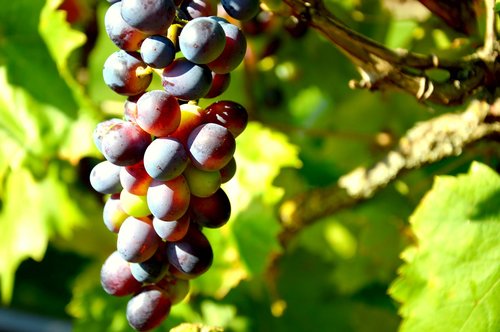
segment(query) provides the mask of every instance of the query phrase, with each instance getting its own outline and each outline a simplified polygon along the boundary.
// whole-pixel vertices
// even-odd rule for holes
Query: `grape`
[[[141,56],[144,62],[150,66],[154,68],[164,68],[170,64],[175,59],[176,48],[173,42],[165,36],[161,35],[155,35],[147,38],[143,41],[140,48],[141,52]]]
[[[177,241],[183,238],[187,232],[188,228],[190,224],[190,217],[188,212],[180,218],[176,220],[171,221],[167,221],[156,218],[153,219],[153,226],[156,232],[161,239],[165,241]]]
[[[216,59],[223,52],[226,41],[224,30],[217,21],[206,17],[200,17],[191,20],[184,26],[179,36],[179,46],[182,53],[186,59],[197,64],[206,64]]]
[[[239,136],[243,132],[247,125],[248,121],[248,114],[245,108],[241,104],[231,101],[219,101],[210,105],[205,108],[204,116],[207,122],[217,123],[227,128],[233,135],[235,137]]]
[[[192,165],[188,165],[185,170],[183,174],[189,186],[191,194],[195,196],[202,197],[206,197],[211,195],[215,193],[219,188],[221,184],[221,175],[219,171],[207,171],[201,170],[196,167]]]
[[[129,215],[122,209],[120,199],[120,193],[117,193],[110,196],[106,202],[103,209],[103,220],[105,225],[111,232],[118,233],[119,229],[124,221]]]
[[[172,23],[175,17],[175,6],[172,0],[157,0],[153,1],[149,0],[122,0],[121,15],[126,22],[133,27],[151,35],[156,34],[165,34],[168,28]]]
[[[232,179],[236,172],[237,168],[237,166],[235,158],[233,157],[224,167],[220,169],[221,179],[221,183],[225,183]]]
[[[123,122],[118,122],[108,128],[108,131],[103,134],[101,142],[101,151],[106,159],[113,164],[121,166],[127,166],[135,164],[141,161],[145,151],[151,142],[151,136],[134,123],[122,121]]]
[[[168,260],[171,265],[180,272],[180,276],[184,279],[190,279],[198,276],[207,271],[211,266],[213,259],[213,253],[212,248],[208,240],[202,232],[198,228],[190,226],[187,233],[181,240],[174,242],[167,242],[166,247]]]
[[[230,82],[230,73],[222,74],[218,74],[214,72],[212,72],[212,84],[210,89],[204,97],[205,98],[214,98],[219,96],[224,92],[226,91],[229,86]]]
[[[171,306],[171,302],[166,292],[162,291],[159,287],[152,285],[145,287],[138,293],[133,296],[127,303],[126,313],[127,321],[131,327],[138,331],[145,331],[153,329],[162,323],[170,313]]]
[[[188,138],[188,150],[192,163],[197,167],[203,170],[210,171],[219,170],[229,162],[233,155],[235,150],[235,139],[229,130],[219,124],[211,123],[206,123],[195,128]]]
[[[122,167],[119,174],[120,182],[123,188],[127,191],[132,194],[141,196],[146,195],[149,185],[153,179],[149,175],[146,171],[144,167],[143,161],[133,165]]]
[[[166,92],[182,100],[195,100],[201,98],[206,95],[210,88],[212,80],[211,71],[207,66],[193,63],[184,58],[180,58],[175,60],[163,70],[162,77],[162,84]]]
[[[188,156],[183,145],[177,140],[170,138],[157,138],[147,148],[144,155],[144,165],[147,172],[153,179],[167,181],[179,176],[184,170],[188,162]]]
[[[115,118],[111,118],[113,119],[106,120],[101,122],[96,125],[96,127],[93,132],[93,139],[94,143],[98,150],[102,153],[102,141],[103,137],[109,130],[112,127],[116,124],[124,122],[123,120]]]
[[[120,200],[122,209],[129,215],[135,217],[145,217],[151,214],[148,207],[147,200],[146,196],[135,195],[131,193],[124,189],[120,192]]]
[[[162,181],[154,180],[151,184],[147,194],[147,200],[149,208],[154,216],[159,219],[166,220],[177,220],[185,214],[189,206],[190,196],[189,188],[185,179],[181,174],[180,176],[168,181]]]
[[[90,174],[90,182],[93,189],[98,192],[104,194],[111,194],[116,193],[122,190],[119,178],[119,174],[122,167],[115,165],[108,161],[102,161],[93,168]]]
[[[137,218],[130,216],[122,224],[118,233],[117,242],[117,250],[120,254],[122,258],[129,262],[141,262],[145,261],[154,255],[161,241],[161,240],[156,234],[152,225],[152,221],[149,217]]]
[[[182,12],[186,14],[189,21],[190,20],[199,17],[204,17],[213,16],[217,15],[217,1],[211,0],[184,0],[182,3],[180,8]]]
[[[219,74],[225,74],[230,72],[237,68],[245,56],[247,44],[245,36],[241,30],[235,25],[221,21],[219,24],[223,29],[225,36],[225,46],[221,54],[214,60],[208,63],[208,67],[213,71]]]
[[[130,269],[133,276],[136,280],[142,283],[154,283],[160,280],[165,276],[168,271],[168,262],[166,256],[164,245],[160,245],[156,252],[152,257],[147,260],[143,262],[137,263],[130,263]]]
[[[168,274],[167,276],[158,282],[156,285],[166,292],[171,300],[172,304],[176,304],[182,301],[188,294],[190,289],[190,285],[189,280],[176,278]]]
[[[193,222],[203,227],[212,228],[219,228],[226,224],[230,217],[231,211],[231,207],[229,199],[223,189],[219,189],[216,193],[208,197],[203,198],[194,196],[191,197],[190,210],[190,214]]]
[[[128,51],[136,51],[140,49],[140,46],[143,41],[148,35],[132,27],[124,21],[121,15],[122,2],[116,2],[110,6],[106,12],[104,19],[106,33],[113,43],[121,49]]]
[[[106,60],[103,69],[103,76],[105,84],[116,93],[129,96],[140,94],[146,90],[152,81],[152,73],[142,74],[138,74],[141,69],[145,69],[147,66],[140,58],[140,54],[136,52],[129,52],[122,50],[112,53]]]
[[[203,110],[199,106],[190,104],[183,104],[180,106],[181,112],[181,120],[179,125],[175,131],[167,137],[178,139],[176,140],[180,141],[186,147],[188,137],[191,132],[198,126],[202,124],[202,114]]]
[[[124,104],[124,118],[127,122],[128,121],[136,123],[137,115],[137,102],[140,97],[144,94],[144,92],[137,95],[132,96],[128,96],[127,99]]]
[[[137,100],[137,115],[136,120],[138,125],[145,131],[155,136],[165,136],[173,132],[179,125],[181,117],[180,107],[176,98],[161,90],[154,90],[145,93]]]
[[[142,284],[135,279],[131,273],[130,266],[128,262],[124,260],[118,252],[114,251],[105,261],[102,265],[100,275],[102,287],[106,293],[116,296],[122,296],[132,294],[136,292],[141,288]]]
[[[221,0],[220,2],[227,14],[233,18],[241,21],[245,21],[250,19],[257,15],[259,11],[259,0]]]

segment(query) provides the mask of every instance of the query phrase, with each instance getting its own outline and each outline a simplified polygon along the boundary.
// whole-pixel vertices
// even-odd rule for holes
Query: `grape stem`
[[[360,167],[343,176],[333,185],[308,191],[286,201],[280,206],[280,219],[283,227],[280,237],[281,244],[286,248],[295,234],[305,227],[324,217],[340,211],[345,208],[353,206],[372,197],[403,173],[441,160],[445,158],[460,155],[465,147],[489,136],[500,134],[500,97],[493,105],[480,101],[474,101],[461,113],[448,113],[421,123],[417,124],[402,137],[396,147],[387,153],[383,159],[368,168]]]
[[[357,68],[362,78],[358,81],[350,81],[351,88],[363,88],[372,90],[393,89],[402,90],[413,95],[420,101],[427,101],[443,105],[460,105],[473,96],[480,96],[488,98],[491,103],[495,98],[496,89],[490,89],[496,82],[491,82],[491,78],[500,76],[500,69],[495,64],[498,58],[498,44],[493,42],[493,38],[488,38],[484,49],[488,50],[489,57],[482,56],[481,50],[457,60],[442,59],[432,54],[428,55],[411,52],[405,49],[391,49],[350,29],[329,11],[321,0],[285,0],[284,2],[289,6],[294,15],[298,16],[321,33],[343,52]],[[449,73],[449,78],[444,81],[439,81],[426,74],[428,69],[440,69]],[[489,16],[496,14],[488,7]],[[485,0],[491,2],[495,0]]]

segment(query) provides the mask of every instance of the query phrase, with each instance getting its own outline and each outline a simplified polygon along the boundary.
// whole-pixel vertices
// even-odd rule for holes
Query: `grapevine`
[[[216,101],[203,109],[198,104],[199,99],[219,97],[230,83],[230,73],[240,65],[245,55],[247,41],[237,22],[253,18],[260,8],[257,0],[223,0],[220,7],[225,17],[217,16],[218,9],[214,1],[206,0],[175,1],[171,0],[107,0],[110,4],[104,19],[107,36],[119,48],[108,57],[103,66],[103,79],[108,87],[124,98],[123,118],[108,119],[98,124],[93,133],[93,141],[105,159],[94,167],[90,175],[91,185],[97,192],[108,195],[103,211],[104,226],[117,235],[117,249],[107,257],[101,269],[101,285],[107,293],[114,296],[130,296],[126,311],[127,320],[134,329],[144,331],[157,327],[168,317],[171,307],[185,298],[189,291],[189,281],[205,273],[212,265],[214,254],[210,243],[203,232],[203,228],[220,228],[226,224],[231,214],[230,200],[220,185],[232,179],[236,169],[235,153],[237,136],[242,133],[248,123],[248,115],[244,106],[229,100]],[[161,76],[163,90],[148,89],[156,72]]]

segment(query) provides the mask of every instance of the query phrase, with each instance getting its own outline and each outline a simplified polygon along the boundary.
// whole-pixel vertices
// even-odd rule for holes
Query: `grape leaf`
[[[417,243],[403,251],[403,258],[406,262],[400,271],[400,277],[391,285],[390,292],[393,298],[403,303],[400,312],[404,319],[400,331],[476,331],[500,331],[500,321],[500,259],[500,210],[498,206],[500,191],[500,177],[485,165],[474,163],[467,174],[456,177],[444,176],[437,178],[432,189],[423,199],[410,219]]]

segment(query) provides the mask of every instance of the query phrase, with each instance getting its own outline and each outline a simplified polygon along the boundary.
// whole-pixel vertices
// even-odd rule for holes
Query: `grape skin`
[[[221,74],[226,74],[236,69],[243,59],[245,55],[247,46],[246,38],[242,31],[235,25],[223,21],[219,21],[220,26],[222,27],[224,32],[226,41],[225,46],[222,52],[218,57],[208,64],[209,68],[216,73]]]
[[[128,24],[137,29],[149,34],[165,34],[168,28],[172,23],[175,17],[175,6],[172,0],[157,0],[153,1],[149,0],[122,0],[121,14],[123,18]]]
[[[163,220],[156,218],[153,219],[153,226],[156,232],[161,239],[165,241],[177,241],[183,238],[187,232],[190,224],[190,217],[188,212],[180,218],[176,220],[170,221]]]
[[[122,187],[119,178],[121,167],[113,164],[108,161],[102,161],[93,168],[90,174],[90,182],[93,189],[98,192],[104,194],[112,194],[121,191]]]
[[[167,181],[179,176],[184,170],[188,162],[188,156],[183,145],[177,140],[170,138],[157,138],[149,145],[144,154],[144,165],[147,172],[153,179]]]
[[[140,49],[141,43],[145,40],[148,35],[132,27],[124,21],[121,15],[121,10],[122,2],[116,2],[107,9],[104,19],[106,32],[111,41],[122,50],[131,51],[136,51]]]
[[[148,66],[141,60],[139,52],[128,52],[123,50],[119,50],[111,54],[106,60],[103,67],[103,78],[106,85],[115,92],[122,95],[131,96],[139,94],[145,91],[152,81],[152,74],[137,75],[137,70],[141,68],[145,68]]]
[[[162,71],[162,84],[166,92],[182,100],[195,100],[204,97],[209,90],[212,82],[212,77],[210,69],[205,65],[198,65],[184,58],[180,58],[175,60]]]
[[[230,73],[222,74],[218,74],[214,72],[212,72],[212,84],[210,89],[204,97],[208,99],[217,97],[219,96],[226,91],[229,86],[231,78]]]
[[[231,207],[229,199],[227,195],[223,189],[219,189],[216,193],[208,197],[200,197],[192,196],[190,206],[190,214],[193,222],[203,227],[212,228],[220,228],[228,222],[231,212]]]
[[[248,114],[245,108],[240,104],[232,101],[222,100],[214,103],[206,107],[204,113],[204,117],[206,122],[210,122],[219,124],[225,127],[232,133],[235,138],[241,134],[247,126],[248,120]]]
[[[102,265],[100,275],[102,287],[106,293],[115,296],[123,296],[135,293],[140,289],[142,284],[135,279],[131,273],[130,267],[128,262],[124,260],[118,252],[114,251],[105,261]]]
[[[126,311],[126,317],[129,325],[138,331],[145,331],[153,329],[162,323],[170,313],[171,306],[171,302],[166,292],[162,291],[159,287],[151,285],[143,288],[140,292],[136,294],[128,301]]]
[[[121,168],[119,176],[122,187],[132,194],[142,196],[147,194],[147,190],[152,180],[153,180],[146,171],[144,167],[143,161],[133,165],[127,166]]]
[[[147,195],[147,202],[150,210],[156,218],[168,221],[171,220],[176,220],[183,216],[186,212],[188,210],[190,198],[190,191],[184,176],[181,175],[169,181],[162,181],[154,180],[149,187]]]
[[[140,47],[141,52],[141,56],[144,62],[150,66],[154,68],[164,68],[174,61],[176,50],[175,46],[171,40],[164,36],[160,35],[155,35],[147,38],[143,41]]]
[[[254,17],[259,11],[259,7],[260,5],[259,0],[221,0],[220,2],[222,6],[229,16],[233,18],[241,21],[245,21],[250,19]]]
[[[186,59],[197,64],[205,64],[217,59],[224,49],[226,41],[224,30],[220,24],[215,20],[205,17],[200,17],[191,20],[184,26],[179,36],[179,46],[182,53]]]
[[[154,230],[151,219],[149,218],[137,218],[130,216],[122,224],[118,233],[117,242],[117,250],[124,259],[129,262],[143,262],[153,256],[161,241]]]
[[[110,196],[106,202],[103,209],[103,221],[108,230],[114,233],[118,233],[121,226],[124,221],[129,215],[122,209],[120,199],[120,193],[117,193]]]
[[[181,118],[181,113],[179,104],[177,100],[174,96],[168,94],[164,91],[160,90],[154,90],[145,93],[137,100],[137,111],[136,122],[141,128],[152,135],[159,137],[166,136],[174,131],[179,125]]]

